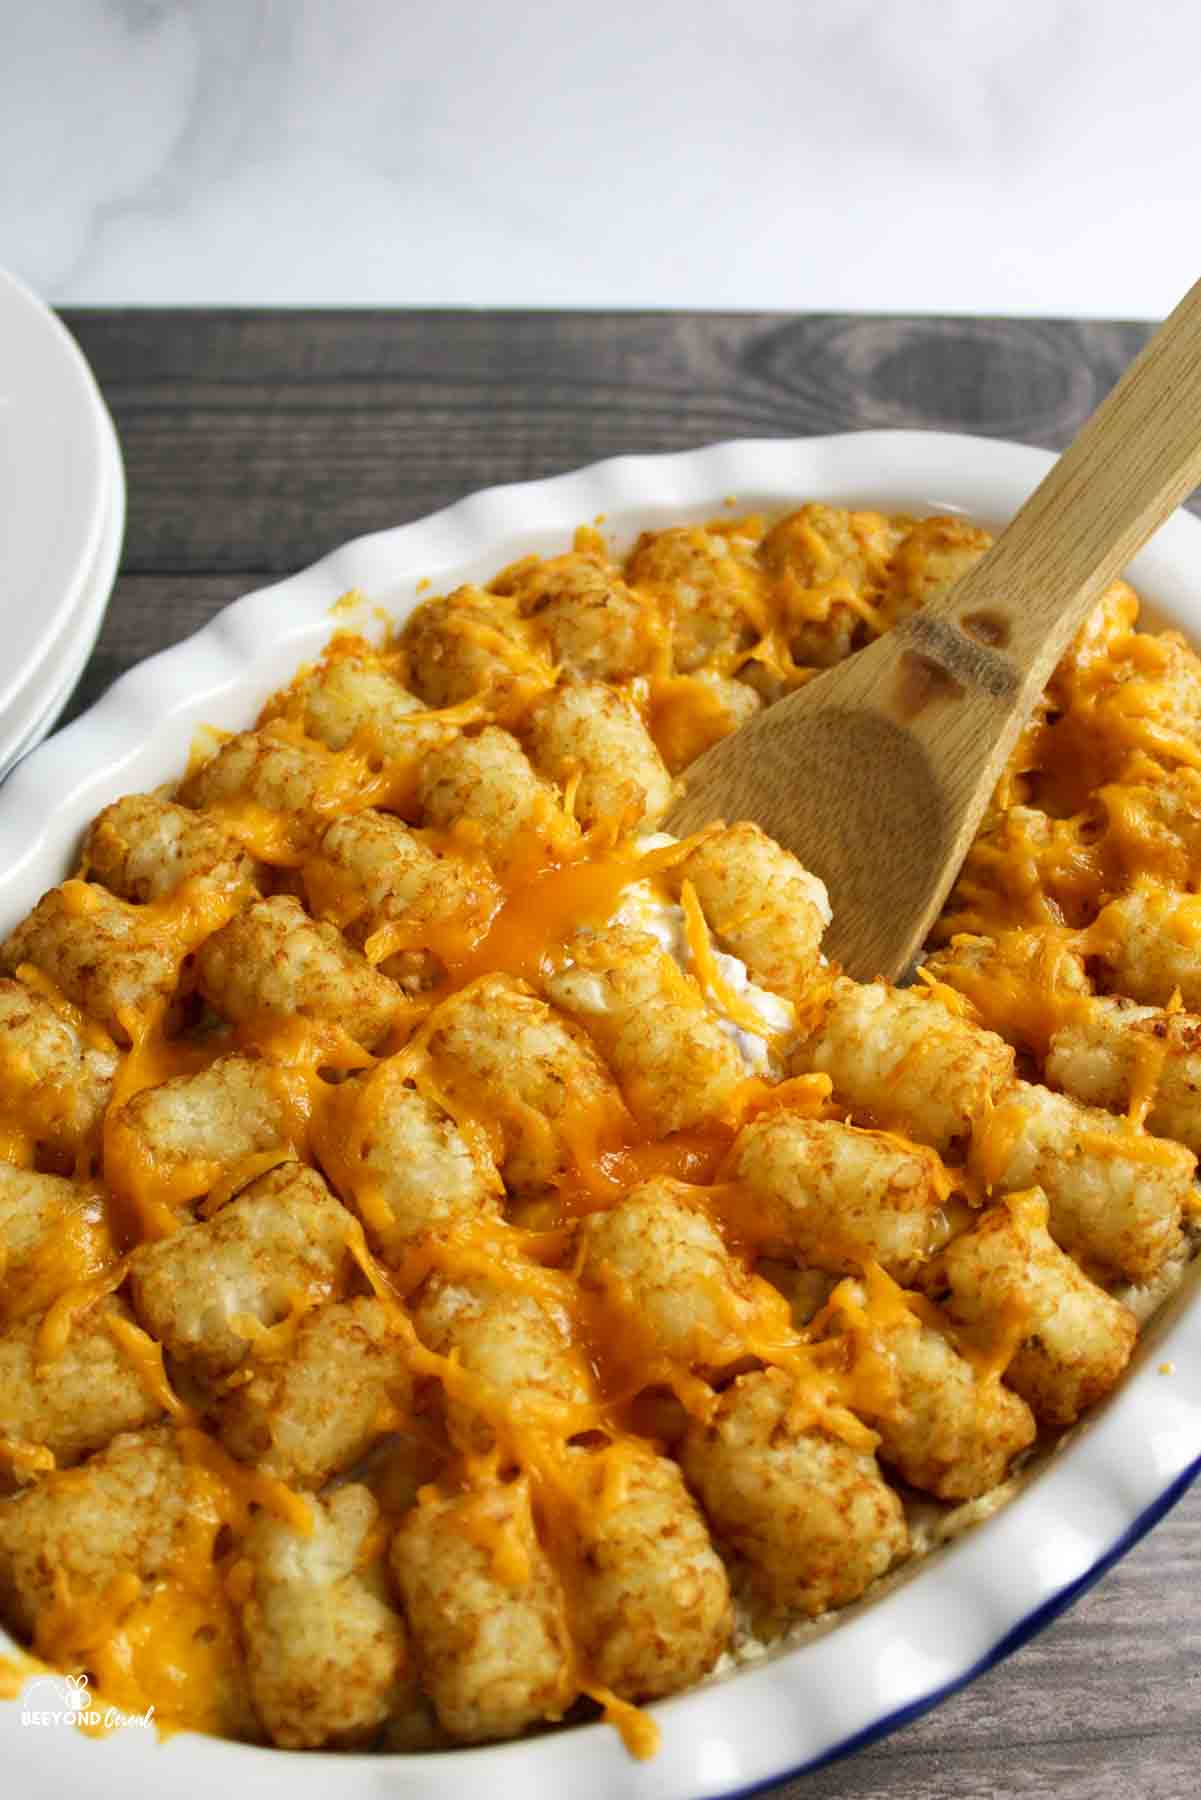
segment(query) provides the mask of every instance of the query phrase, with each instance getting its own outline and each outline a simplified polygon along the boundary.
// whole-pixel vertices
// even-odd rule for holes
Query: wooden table
[[[93,364],[120,430],[129,485],[129,520],[122,571],[101,640],[69,709],[76,714],[133,662],[194,630],[233,597],[303,566],[352,535],[414,519],[484,485],[549,475],[611,454],[682,449],[733,436],[808,435],[873,427],[921,427],[968,431],[1062,446],[1147,336],[1141,325],[825,316],[218,312],[72,312],[67,319]],[[1022,1651],[916,1723],[847,1761],[773,1791],[807,1800],[1118,1800],[1197,1800],[1201,1780],[1201,1489],[1196,1490],[1078,1606]]]

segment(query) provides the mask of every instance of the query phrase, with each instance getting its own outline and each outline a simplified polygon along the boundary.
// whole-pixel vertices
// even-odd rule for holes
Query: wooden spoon
[[[776,704],[696,759],[664,827],[682,836],[717,819],[753,819],[826,881],[834,914],[825,947],[855,978],[901,977],[920,949],[964,858],[1014,743],[1069,641],[1105,588],[1201,477],[1201,281],[1179,304],[981,561],[947,592],[854,656]]]

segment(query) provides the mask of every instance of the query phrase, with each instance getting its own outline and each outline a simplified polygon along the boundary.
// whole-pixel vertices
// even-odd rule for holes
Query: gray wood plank
[[[951,319],[551,314],[76,312],[67,317],[93,363],[119,425],[130,484],[130,519],[123,570],[98,647],[70,707],[73,716],[129,665],[195,629],[231,598],[307,562],[353,534],[407,521],[484,485],[550,474],[607,454],[684,448],[720,437],[902,426],[977,431],[1052,446],[1063,445],[1148,333],[1144,325]],[[776,1789],[776,1800],[1192,1800],[1201,1790],[1201,1495],[1195,1491],[1103,1583],[1039,1638],[920,1720],[853,1758]]]
[[[969,430],[1052,446],[1064,444],[1146,334],[1146,327],[954,319],[787,319],[760,315],[318,314],[76,313],[66,315],[101,378],[121,432],[132,496],[125,562],[127,572],[281,572],[305,565],[348,536],[413,519],[485,485],[542,476],[611,454],[685,448],[728,436],[788,435],[895,426]]]

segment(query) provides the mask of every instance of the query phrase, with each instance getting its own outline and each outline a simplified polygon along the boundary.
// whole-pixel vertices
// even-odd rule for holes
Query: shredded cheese
[[[647,1453],[636,1407],[648,1389],[666,1389],[695,1421],[712,1417],[718,1390],[694,1362],[665,1354],[629,1286],[612,1271],[585,1286],[571,1262],[575,1223],[659,1174],[673,1177],[748,1266],[737,1294],[717,1281],[705,1297],[718,1324],[697,1349],[722,1368],[777,1367],[791,1383],[790,1424],[871,1453],[878,1423],[898,1408],[897,1334],[935,1329],[971,1363],[980,1384],[1000,1382],[1028,1331],[1029,1306],[1011,1298],[983,1330],[967,1332],[868,1260],[800,1330],[783,1295],[748,1267],[788,1226],[724,1175],[730,1148],[745,1121],[779,1106],[813,1118],[843,1117],[828,1075],[784,1076],[785,1037],[730,975],[692,882],[679,882],[682,933],[664,978],[668,990],[768,1047],[721,1114],[694,1130],[655,1136],[653,1091],[597,1099],[569,1093],[553,1121],[509,1091],[478,1092],[438,1061],[437,1030],[497,972],[539,988],[582,931],[611,923],[633,887],[668,901],[669,877],[701,839],[640,845],[615,818],[581,834],[574,815],[581,769],[541,806],[498,869],[482,853],[479,826],[416,834],[429,849],[470,863],[464,898],[437,914],[368,904],[362,884],[320,847],[331,820],[377,807],[413,821],[427,746],[487,721],[523,733],[533,704],[560,680],[537,557],[503,571],[477,611],[448,609],[446,630],[493,672],[476,694],[443,709],[397,708],[385,733],[360,724],[336,750],[318,739],[304,681],[341,658],[370,656],[387,675],[409,678],[409,643],[338,633],[322,661],[266,704],[257,729],[313,770],[307,804],[285,812],[233,794],[203,808],[258,863],[260,875],[348,934],[373,966],[420,951],[432,972],[400,995],[389,1037],[369,1054],[340,1025],[274,1015],[227,1030],[194,1029],[190,960],[245,898],[212,882],[185,880],[169,899],[129,909],[132,945],[157,949],[175,978],[152,1005],[117,1015],[119,1044],[29,964],[16,971],[91,1048],[118,1063],[99,1141],[79,1153],[94,1211],[64,1214],[51,1249],[0,1270],[0,1322],[40,1313],[35,1354],[42,1365],[61,1355],[78,1320],[123,1283],[134,1248],[233,1204],[244,1186],[288,1158],[318,1163],[347,1206],[347,1247],[366,1289],[378,1298],[415,1384],[439,1391],[447,1407],[449,1450],[418,1505],[456,1496],[456,1525],[506,1584],[528,1579],[529,1549],[492,1504],[499,1484],[527,1483],[540,1536],[564,1594],[570,1625],[562,1704],[589,1694],[639,1758],[654,1752],[654,1722],[596,1679],[574,1628],[588,1528],[625,1505],[636,1458]],[[1091,966],[1113,949],[1104,907],[1133,883],[1154,879],[1179,898],[1201,862],[1201,834],[1170,811],[1173,794],[1201,803],[1201,730],[1191,716],[1181,647],[1134,632],[1137,607],[1119,597],[1087,626],[1017,746],[937,933],[950,952],[920,974],[933,1008],[997,1031],[1037,1064],[1092,999]],[[206,1730],[242,1730],[229,1689],[240,1680],[237,1615],[253,1594],[254,1568],[238,1549],[256,1507],[305,1535],[313,1530],[313,1501],[230,1457],[168,1375],[161,1345],[124,1315],[105,1313],[105,1328],[175,1432],[195,1502],[155,1582],[120,1571],[102,1590],[76,1593],[63,1573],[34,1634],[33,1651],[61,1667],[88,1666],[113,1702]],[[762,518],[718,522],[691,533],[691,551],[712,558],[733,622],[724,643],[697,669],[674,667],[681,621],[670,589],[620,587],[641,604],[630,630],[633,672],[620,681],[673,774],[735,726],[720,684],[740,677],[770,696],[814,678],[803,652],[815,636],[862,643],[903,615],[923,570],[889,562],[889,521],[866,513],[846,515],[847,544],[833,542],[806,513],[769,557]],[[405,1237],[369,1160],[387,1094],[384,1067],[443,1111],[488,1168],[516,1135],[553,1149],[562,1173],[508,1216]],[[531,1297],[568,1322],[585,1401],[506,1390],[418,1337],[408,1306],[431,1274]],[[203,1070],[233,1047],[261,1058],[275,1071],[281,1141],[243,1158],[171,1156],[154,1150],[125,1108],[139,1092]],[[927,1156],[941,1215],[933,1249],[975,1221],[970,1207],[1002,1186],[1024,1115],[1012,1090],[975,1117],[965,1170]],[[1145,1133],[1173,1047],[1164,1031],[1136,1039],[1124,1128],[1080,1135],[1089,1154],[1149,1166],[1172,1161],[1176,1147]],[[0,1103],[0,1158],[33,1170],[62,1098],[30,1086]],[[298,1292],[277,1324],[236,1316],[248,1352],[223,1392],[289,1356],[312,1297]],[[0,1466],[13,1481],[70,1479],[43,1446],[0,1436]],[[795,1001],[796,1029],[820,1026],[832,976],[825,971]],[[61,887],[63,907],[82,921],[102,903],[85,870]],[[1180,943],[1201,944],[1201,901],[1181,900],[1171,918]],[[584,527],[574,555],[607,569],[604,540]],[[920,1040],[881,1083],[893,1092],[923,1061]],[[378,1413],[379,1432],[415,1425],[388,1400]],[[1005,1204],[1046,1224],[1043,1201],[1008,1195]],[[840,1256],[838,1219],[830,1219],[827,1249]]]

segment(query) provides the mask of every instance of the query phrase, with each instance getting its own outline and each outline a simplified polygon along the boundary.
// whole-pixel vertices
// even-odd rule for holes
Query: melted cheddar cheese
[[[315,1165],[346,1207],[346,1247],[361,1293],[379,1300],[415,1387],[412,1409],[381,1403],[377,1436],[399,1427],[437,1446],[438,1477],[417,1492],[418,1507],[461,1493],[458,1526],[504,1588],[530,1581],[528,1546],[483,1500],[498,1482],[524,1478],[570,1622],[562,1691],[592,1697],[638,1757],[654,1751],[654,1722],[599,1678],[574,1622],[584,1611],[583,1529],[626,1505],[631,1471],[655,1437],[642,1428],[648,1393],[703,1428],[733,1373],[775,1368],[790,1381],[788,1428],[873,1461],[879,1437],[867,1421],[896,1406],[895,1334],[922,1326],[945,1335],[987,1381],[999,1382],[1027,1333],[1022,1308],[1003,1309],[990,1331],[964,1332],[925,1292],[903,1288],[868,1257],[805,1325],[755,1265],[789,1222],[725,1173],[740,1128],[778,1109],[823,1122],[849,1118],[828,1075],[787,1070],[795,1045],[823,1014],[836,970],[811,969],[784,998],[755,987],[682,869],[698,841],[639,840],[617,818],[581,832],[575,818],[581,768],[543,787],[518,838],[493,860],[481,817],[427,825],[420,797],[436,745],[500,725],[523,745],[538,701],[599,665],[673,775],[745,716],[877,635],[980,553],[988,539],[964,525],[809,507],[779,523],[749,517],[650,536],[618,567],[592,528],[555,564],[526,558],[446,612],[432,667],[429,637],[410,627],[377,650],[347,631],[262,710],[259,741],[301,753],[314,774],[307,805],[277,812],[250,793],[224,794],[202,809],[254,861],[263,891],[296,894],[376,971],[417,952],[435,973],[400,994],[385,1038],[360,1044],[344,1024],[295,1010],[220,1020],[196,993],[195,953],[248,903],[245,893],[201,877],[184,879],[167,900],[126,907],[132,945],[156,950],[176,972],[175,991],[119,1016],[120,1045],[29,961],[15,974],[118,1065],[102,1127],[76,1158],[90,1206],[23,1261],[20,1294],[0,1282],[0,1321],[40,1313],[35,1354],[43,1367],[63,1355],[80,1320],[123,1284],[138,1247],[224,1213],[253,1181],[290,1160]],[[1039,1067],[1053,1039],[1085,1013],[1106,951],[1101,911],[1136,881],[1201,886],[1201,668],[1179,642],[1135,633],[1136,603],[1119,583],[1069,652],[1020,743],[934,937],[941,952],[923,978],[946,1014],[996,1030]],[[61,1581],[32,1633],[33,1652],[59,1668],[87,1668],[113,1703],[196,1729],[254,1735],[240,1636],[256,1578],[241,1546],[256,1511],[311,1534],[314,1501],[225,1450],[213,1393],[165,1363],[163,1346],[132,1318],[112,1312],[105,1329],[173,1436],[195,1484],[196,1504],[166,1567],[149,1583],[127,1570],[92,1592]],[[571,958],[575,935],[641,919],[669,950],[662,991],[757,1047],[731,1097],[689,1130],[655,1132],[653,1079],[638,1088],[638,1122],[615,1080],[534,1106],[516,1081],[465,1081],[436,1051],[440,1030],[500,974],[530,997]],[[714,1276],[695,1290],[715,1320],[724,1377],[664,1348],[632,1285],[613,1270],[591,1286],[579,1281],[579,1222],[665,1175],[720,1235],[746,1278],[737,1295]],[[485,1284],[565,1320],[584,1400],[505,1387],[422,1340],[412,1314],[433,1279]],[[125,1110],[134,1095],[206,1069],[235,1050],[274,1068],[279,1142],[242,1158],[161,1154]],[[386,1086],[370,1077],[383,1064],[469,1147],[498,1212],[404,1237],[371,1149],[386,1128]],[[366,880],[321,849],[330,823],[370,811],[406,821],[422,848],[470,873],[444,907],[372,911]],[[393,708],[386,729],[352,719],[330,747],[314,726],[313,684],[364,663],[384,682],[449,687],[458,665],[490,671],[477,690],[438,705]],[[1004,1096],[976,1119],[969,1166],[936,1169],[932,1254],[972,1225],[1009,1163],[1021,1110]],[[1157,1141],[1144,1133],[1170,1051],[1165,1037],[1147,1039],[1134,1060],[1122,1137],[1093,1134],[1084,1147],[1100,1156],[1155,1162]],[[298,1290],[282,1318],[233,1317],[247,1354],[218,1399],[293,1356],[313,1302]],[[44,1101],[34,1091],[0,1098],[0,1158],[34,1170]],[[27,1485],[54,1472],[53,1453],[4,1429],[0,1404],[0,1478]],[[535,1193],[507,1191],[500,1171],[514,1138],[534,1144],[556,1174]],[[87,919],[98,890],[81,874],[60,889],[67,915]],[[824,1248],[845,1265],[857,1257],[833,1213]],[[386,1506],[371,1555],[381,1554],[398,1519]],[[213,733],[193,758],[192,778],[224,740]],[[446,1425],[452,1415],[484,1428],[482,1439]],[[875,1132],[872,1141],[908,1151],[910,1140]],[[656,907],[680,924],[656,933]],[[600,1026],[587,1053],[605,1063]]]

